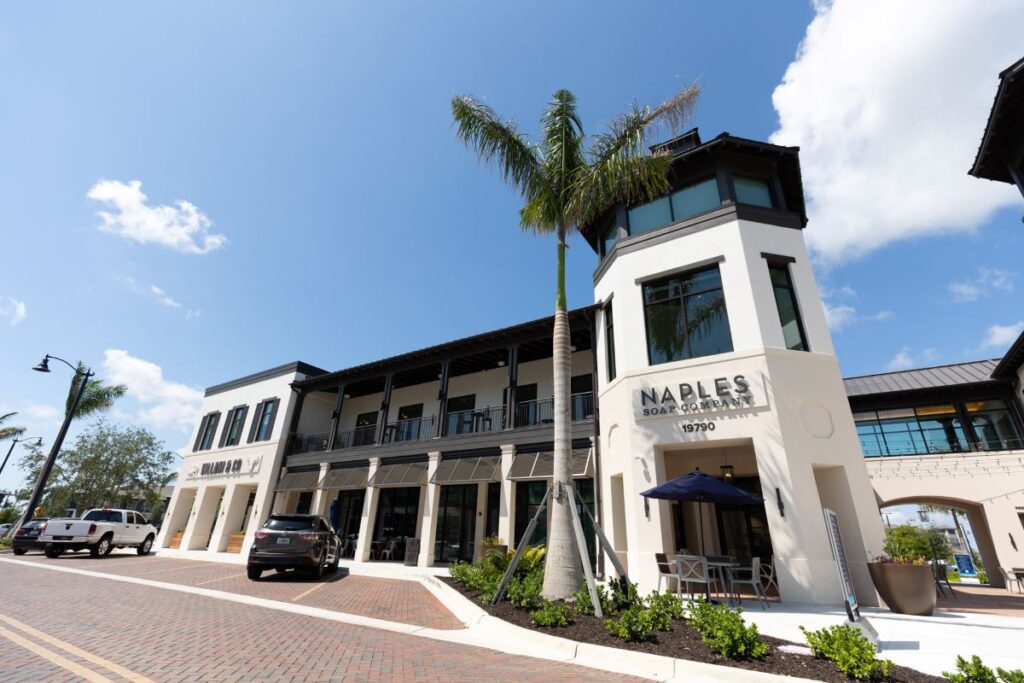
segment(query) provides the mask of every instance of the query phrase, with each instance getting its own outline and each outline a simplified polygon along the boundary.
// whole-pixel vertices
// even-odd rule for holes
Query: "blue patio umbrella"
[[[763,497],[748,492],[720,479],[708,475],[697,469],[690,473],[664,483],[642,492],[642,496],[655,499],[717,503],[752,504],[763,502]],[[703,533],[702,507],[698,505],[701,555],[705,555]]]

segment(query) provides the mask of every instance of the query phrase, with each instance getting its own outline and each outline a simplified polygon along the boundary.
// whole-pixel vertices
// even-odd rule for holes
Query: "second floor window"
[[[769,272],[786,347],[791,350],[805,351],[809,350],[792,282],[787,264],[783,263],[769,263]]]
[[[249,442],[257,441],[266,441],[271,439],[274,425],[280,402],[278,398],[264,400],[257,405],[254,416],[248,439]]]
[[[220,412],[215,412],[205,416],[201,422],[199,432],[193,450],[208,450],[212,448],[220,416]]]
[[[643,285],[643,297],[645,312],[649,361],[652,365],[733,351],[733,347],[718,264],[711,267],[676,275]]]
[[[248,409],[248,406],[240,406],[232,409],[228,414],[221,446],[233,446],[239,444],[242,436],[242,432]]]
[[[616,367],[613,318],[612,307],[610,301],[604,309],[605,327],[605,339],[608,382],[614,380],[616,376]]]

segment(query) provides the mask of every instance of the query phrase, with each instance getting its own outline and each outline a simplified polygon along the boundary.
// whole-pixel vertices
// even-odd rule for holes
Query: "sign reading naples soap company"
[[[756,375],[732,374],[728,376],[713,377],[642,387],[635,390],[634,401],[634,413],[637,418],[674,415],[678,416],[697,415],[755,407],[764,403],[763,393],[756,380]]]

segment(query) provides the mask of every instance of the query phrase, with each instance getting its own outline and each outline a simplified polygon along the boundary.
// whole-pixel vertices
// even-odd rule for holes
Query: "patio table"
[[[709,557],[707,561],[709,572],[713,572],[717,571],[721,583],[722,589],[726,594],[729,606],[733,605],[732,596],[727,587],[725,576],[727,568],[738,568],[742,566],[739,562],[717,558],[713,559]]]

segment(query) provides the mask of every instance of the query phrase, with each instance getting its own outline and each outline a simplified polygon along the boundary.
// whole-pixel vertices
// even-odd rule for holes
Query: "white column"
[[[482,542],[485,534],[486,516],[487,506],[489,502],[487,500],[488,482],[478,482],[476,514],[474,529],[474,560],[480,557],[482,546]]]
[[[371,545],[371,537],[373,522],[376,515],[379,496],[379,491],[377,487],[368,485],[366,491],[363,510],[360,520],[359,532],[354,557],[356,561],[365,561],[369,560]],[[368,482],[372,480],[380,464],[380,457],[369,458]]]
[[[183,550],[191,548],[195,529],[204,507],[208,507],[211,494],[218,494],[217,489],[212,489],[206,485],[201,485],[196,492],[195,499],[188,518],[180,547]]]
[[[328,498],[327,493],[324,489],[318,488],[314,490],[313,498],[311,502],[311,513],[316,515],[325,516],[325,511]],[[320,472],[318,482],[322,482],[330,467],[329,463],[320,463]]]
[[[248,492],[247,488],[242,494],[240,485],[231,484],[226,487],[223,498],[209,543],[207,551],[214,553],[223,552],[227,545],[228,537],[235,529],[231,528],[229,521],[240,514],[239,505],[244,506]]]
[[[425,494],[423,504],[423,512],[421,528],[421,544],[418,565],[426,567],[433,566],[435,560],[434,551],[438,517],[437,513],[439,504],[440,490],[440,485],[430,483],[436,472],[441,456],[441,452],[429,452],[428,457],[427,483],[425,487]]]
[[[501,445],[501,452],[500,475],[501,476],[500,491],[501,499],[499,509],[498,535],[508,546],[509,550],[513,549],[515,542],[513,537],[515,512],[514,505],[514,483],[507,478],[515,455],[515,445]]]
[[[172,536],[177,532],[178,528],[182,528],[194,500],[195,489],[188,488],[184,489],[178,484],[174,490],[163,519],[162,527],[155,544],[157,548],[167,548]],[[187,504],[189,509],[184,509]]]

